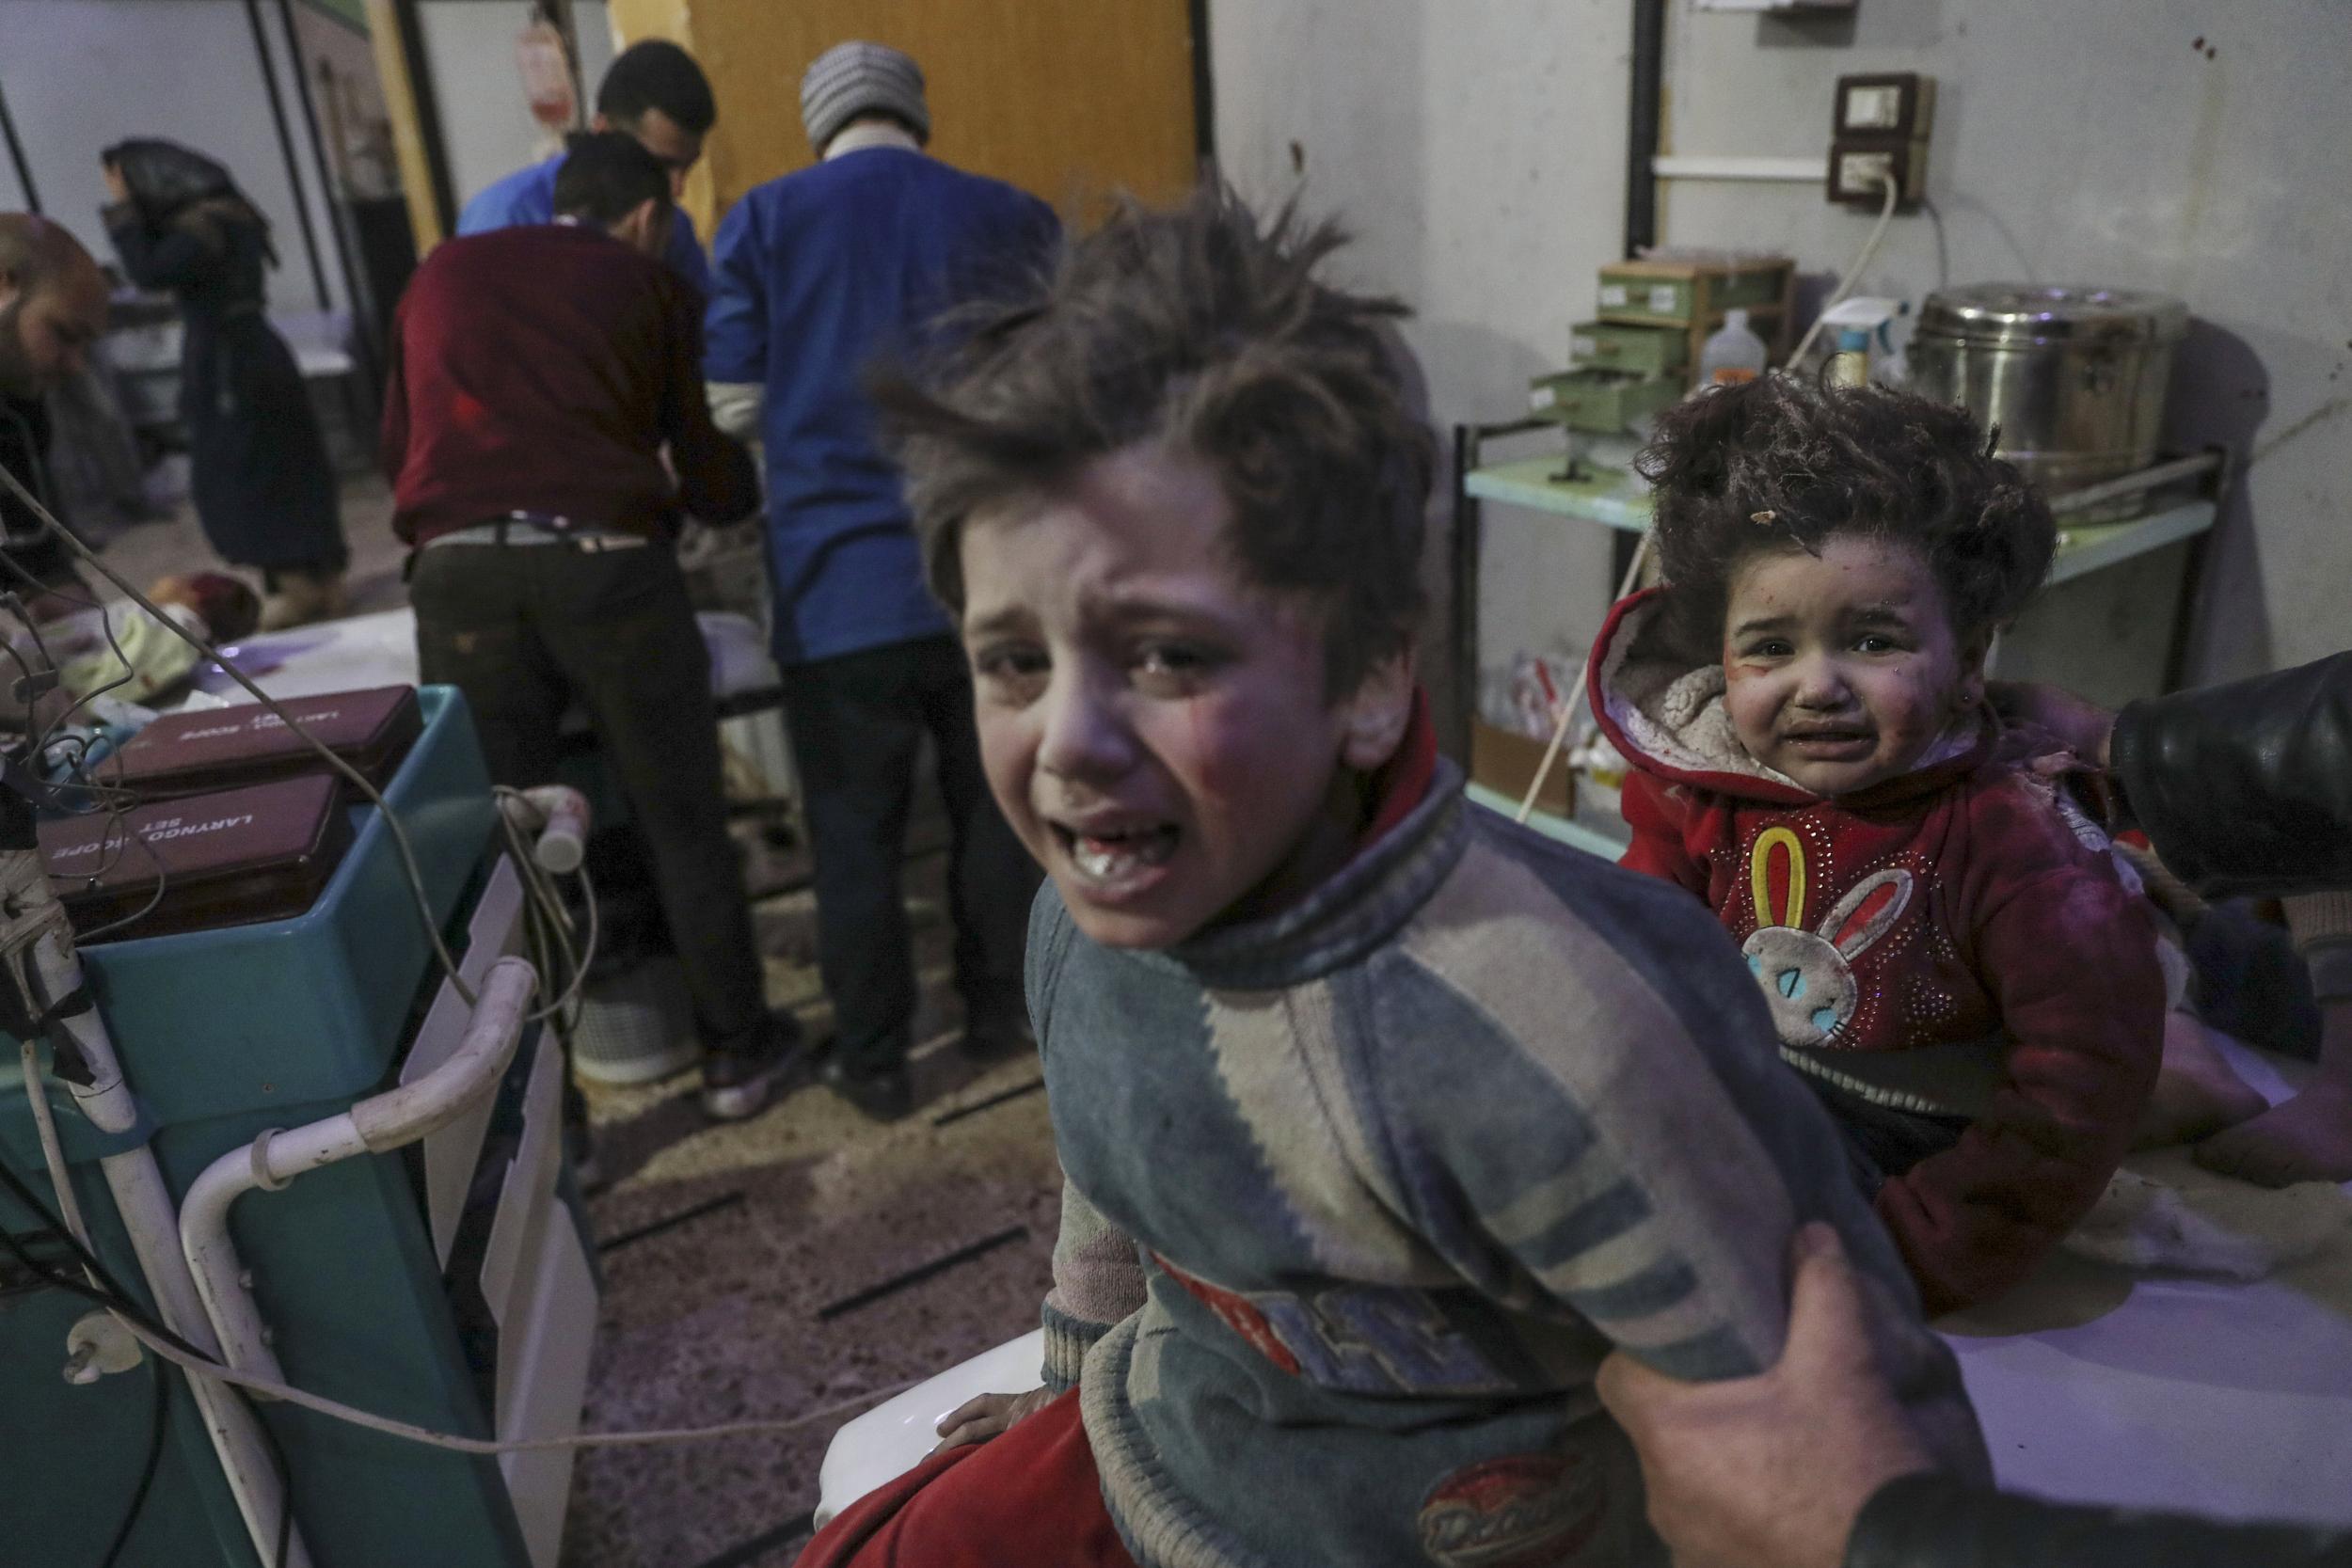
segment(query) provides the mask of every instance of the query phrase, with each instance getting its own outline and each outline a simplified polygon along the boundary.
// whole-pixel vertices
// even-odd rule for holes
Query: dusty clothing
[[[2047,748],[1984,717],[1963,725],[1908,774],[1850,798],[1820,799],[1753,760],[1739,744],[1724,707],[1721,668],[1674,659],[1649,633],[1663,602],[1656,593],[1629,599],[1611,616],[1592,666],[1593,712],[1631,766],[1623,800],[1634,839],[1622,863],[1676,883],[1702,898],[1738,942],[1772,1015],[1783,1056],[1815,1082],[1883,1178],[1874,1200],[1934,1312],[1996,1295],[2015,1283],[2094,1201],[2120,1162],[2158,1070],[2167,991],[2146,901],[2121,881],[2101,839],[2059,801]]]
[[[1744,1376],[1776,1360],[1785,1322],[1787,1242],[1796,1224],[1829,1217],[1883,1290],[1883,1338],[1898,1386],[1950,1464],[1981,1475],[1985,1461],[1948,1353],[1918,1322],[1885,1234],[1867,1218],[1828,1123],[1772,1057],[1764,1012],[1722,933],[1689,901],[1470,807],[1452,764],[1438,762],[1424,797],[1304,903],[1158,953],[1105,949],[1081,935],[1051,886],[1040,895],[1028,940],[1029,990],[1067,1183],[1054,1291],[1045,1307],[1048,1384],[1075,1384],[1104,1497],[1129,1551],[1147,1567],[1664,1560],[1645,1520],[1633,1453],[1592,1393],[1597,1364],[1613,1347],[1683,1378]]]

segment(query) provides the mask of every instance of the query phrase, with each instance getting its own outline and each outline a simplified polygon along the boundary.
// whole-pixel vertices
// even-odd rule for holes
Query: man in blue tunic
[[[1059,237],[1051,210],[1013,186],[958,170],[922,151],[931,125],[914,60],[879,44],[850,41],[824,54],[803,78],[802,111],[818,164],[751,190],[719,227],[705,367],[722,428],[763,442],[767,470],[775,645],[814,860],[821,974],[837,1022],[826,1080],[869,1116],[888,1120],[913,1106],[905,1066],[917,997],[899,876],[917,752],[930,736],[952,838],[948,890],[968,1050],[983,1057],[1027,1043],[1021,958],[1036,871],[993,805],[980,767],[968,672],[948,618],[929,594],[898,467],[880,447],[861,377],[875,361],[922,353],[943,310],[997,293],[1046,264]]]
[[[648,40],[630,46],[614,58],[598,87],[592,129],[628,131],[670,171],[674,198],[679,193],[717,117],[711,87],[693,58],[680,46],[663,40]],[[464,236],[517,225],[554,221],[553,187],[565,155],[562,154],[513,173],[479,192],[463,207],[457,231]],[[709,268],[691,218],[683,209],[675,209],[662,259],[707,297],[710,288]]]

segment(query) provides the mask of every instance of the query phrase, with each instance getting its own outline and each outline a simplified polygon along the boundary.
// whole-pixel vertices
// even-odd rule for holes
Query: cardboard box
[[[1477,783],[1516,802],[1523,799],[1548,747],[1548,740],[1537,740],[1473,719],[1470,726],[1471,777]],[[1573,811],[1572,770],[1566,766],[1565,748],[1556,759],[1535,801],[1536,809],[1565,817]]]

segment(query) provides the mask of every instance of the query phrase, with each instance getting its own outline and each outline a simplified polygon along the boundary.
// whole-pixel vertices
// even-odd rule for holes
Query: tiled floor
[[[922,1110],[902,1123],[879,1128],[818,1087],[805,1086],[748,1124],[706,1128],[692,1103],[692,1073],[645,1088],[592,1093],[599,1158],[614,1181],[590,1202],[598,1236],[612,1239],[711,1203],[723,1205],[606,1252],[604,1305],[585,1421],[597,1431],[791,1417],[924,1377],[1033,1327],[1049,1275],[1059,1184],[1041,1093],[1022,1093],[960,1117],[952,1113],[1037,1081],[1034,1058],[977,1067],[962,1059],[943,988],[946,937],[937,904],[920,892],[938,873],[934,857],[910,867],[933,1028],[915,1063]],[[818,1464],[840,1415],[782,1435],[689,1447],[590,1451],[577,1468],[565,1568],[753,1567],[790,1563],[806,1535],[789,1526],[815,1507]],[[828,1318],[825,1309],[980,1240],[1018,1230],[1015,1237],[950,1269]],[[761,905],[763,947],[794,948],[810,914],[804,892]],[[771,957],[771,995],[783,1000],[812,989],[805,970]]]
[[[792,1418],[919,1379],[1034,1327],[1048,1275],[1060,1186],[1042,1095],[1030,1091],[937,1126],[946,1114],[1035,1082],[1034,1058],[976,1067],[958,1052],[937,852],[909,863],[909,892],[926,997],[915,1071],[922,1110],[899,1125],[878,1127],[815,1085],[803,1085],[756,1119],[730,1127],[707,1126],[695,1106],[693,1072],[639,1088],[590,1091],[605,1182],[588,1203],[596,1233],[609,1246],[585,1427],[606,1431]],[[675,1447],[588,1450],[577,1463],[564,1568],[782,1568],[803,1545],[822,1454],[843,1414],[780,1435]],[[755,903],[771,1002],[793,1008],[815,1039],[830,1025],[813,967],[813,909],[799,851],[774,848],[746,826],[747,885],[783,891]],[[343,492],[355,611],[400,602],[399,556],[382,485],[359,480]],[[135,526],[107,545],[107,562],[135,583],[215,563],[184,506],[169,521]],[[823,1309],[971,1243],[1019,1227],[1019,1235],[957,1266],[828,1318]],[[918,820],[911,840],[920,847],[944,836]]]

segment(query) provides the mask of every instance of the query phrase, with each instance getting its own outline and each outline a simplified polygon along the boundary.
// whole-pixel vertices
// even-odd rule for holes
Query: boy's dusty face
[[[1961,643],[1924,555],[1906,546],[1849,534],[1830,537],[1817,556],[1793,549],[1751,557],[1737,567],[1729,588],[1724,652],[1728,716],[1748,754],[1817,795],[1851,794],[1907,772],[1981,695],[1982,646]]]
[[[1139,446],[1094,462],[1064,491],[973,517],[962,531],[963,638],[973,664],[980,746],[993,793],[1013,829],[1052,878],[1081,931],[1105,945],[1159,949],[1184,941],[1214,923],[1279,909],[1327,878],[1352,852],[1358,806],[1345,768],[1375,768],[1393,751],[1410,703],[1410,680],[1374,678],[1338,705],[1326,700],[1322,628],[1308,608],[1249,585],[1223,546],[1232,509],[1211,469],[1194,458]]]

